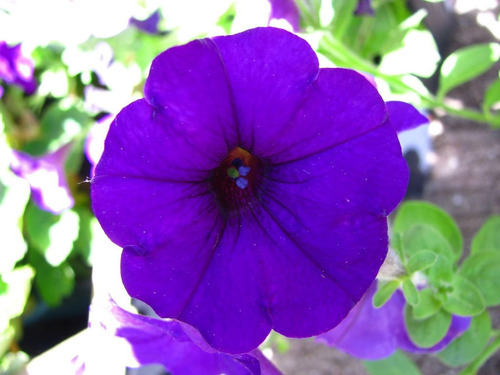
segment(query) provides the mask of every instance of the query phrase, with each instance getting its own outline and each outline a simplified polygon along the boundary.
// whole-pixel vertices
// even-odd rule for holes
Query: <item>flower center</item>
[[[235,210],[239,210],[247,207],[249,203],[253,198],[258,182],[258,178],[259,160],[247,151],[239,147],[235,147],[228,155],[214,172],[212,179],[212,187],[216,195],[219,205],[226,213]]]

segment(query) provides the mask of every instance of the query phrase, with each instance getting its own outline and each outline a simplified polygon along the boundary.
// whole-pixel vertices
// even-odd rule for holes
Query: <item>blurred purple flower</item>
[[[114,357],[126,366],[135,367],[151,364],[162,364],[171,375],[179,375],[204,374],[211,375],[227,374],[236,375],[281,375],[280,371],[261,354],[260,350],[254,350],[248,354],[232,355],[219,352],[209,346],[195,329],[185,324],[172,320],[163,320],[131,313],[119,307],[115,302],[111,300],[106,304],[91,304],[89,330],[95,334],[98,330],[101,339],[107,340],[106,344],[110,350],[114,352]]]
[[[469,327],[471,318],[454,316],[446,336],[437,344],[429,348],[422,348],[417,346],[411,341],[405,327],[404,316],[405,299],[401,291],[397,290],[389,300],[381,308],[375,308],[371,302],[377,289],[377,285],[375,281],[368,291],[342,322],[332,330],[317,337],[318,341],[337,348],[357,358],[368,360],[376,360],[390,356],[398,349],[416,353],[436,352],[444,348],[455,338],[461,334]]]
[[[158,26],[161,19],[161,14],[159,10],[154,11],[147,19],[141,20],[134,18],[130,18],[130,24],[143,31],[150,34],[157,34],[159,31]]]
[[[386,217],[402,199],[407,186],[408,170],[384,102],[370,82],[355,71],[344,69],[319,69],[316,54],[304,40],[286,31],[272,28],[259,28],[231,36],[200,40],[167,50],[154,60],[145,87],[145,97],[124,108],[112,124],[91,187],[94,212],[110,239],[123,248],[121,266],[123,282],[130,295],[147,303],[162,317],[172,317],[196,327],[210,344],[220,350],[233,353],[247,352],[257,347],[272,328],[288,337],[309,337],[330,330],[343,319],[372,283],[386,255],[388,242]]]
[[[73,206],[74,201],[68,186],[64,170],[66,159],[71,149],[72,145],[70,142],[54,152],[41,156],[32,156],[23,152],[12,150],[11,170],[17,175],[25,179],[30,185],[32,198],[37,206],[44,210],[57,214]]]
[[[10,47],[5,41],[0,41],[0,80],[3,80],[5,83],[15,85],[20,87],[29,95],[33,94],[36,89],[37,85],[36,81],[33,75],[34,69],[34,65],[32,60],[22,54],[21,46],[20,44]]]
[[[356,9],[354,13],[354,14],[359,15],[368,15],[372,16],[374,15],[374,11],[371,5],[371,0],[358,0],[357,8]]]
[[[292,27],[294,31],[298,31],[300,27],[300,15],[299,10],[294,0],[269,0],[271,6],[271,10],[270,19],[285,19]]]

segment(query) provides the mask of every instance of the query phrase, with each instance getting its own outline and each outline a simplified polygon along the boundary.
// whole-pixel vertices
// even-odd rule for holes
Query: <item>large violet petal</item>
[[[199,335],[194,341],[185,331],[187,329],[193,332],[194,328],[173,320],[163,320],[134,314],[122,309],[111,300],[107,307],[97,304],[91,305],[91,330],[99,330],[107,333],[114,348],[122,348],[123,352],[121,358],[125,365],[133,367],[156,363],[161,363],[172,375],[187,375],[199,373],[217,375],[223,373],[239,375],[277,375],[281,373],[257,350],[248,354],[236,355],[231,355],[219,352],[211,348],[204,350],[207,346]]]
[[[306,157],[333,147],[375,129],[383,124],[387,118],[387,111],[382,99],[376,90],[366,78],[354,71],[346,69],[321,69],[317,79],[309,90],[305,99],[300,105],[291,121],[285,124],[286,128],[286,135],[271,128],[265,128],[265,139],[272,140],[272,144],[267,147],[266,152],[257,155],[263,158],[267,158],[273,164],[287,162]]]
[[[193,155],[190,159],[199,162],[207,158],[215,158],[220,162],[232,148],[237,147],[237,137],[236,120],[231,98],[231,89],[226,77],[226,72],[217,47],[212,40],[208,39],[194,41],[186,45],[171,48],[156,57],[152,64],[150,72],[145,85],[145,98],[155,109],[153,113],[157,115],[162,114],[163,120],[169,125],[161,125],[164,127],[168,126],[172,141],[182,137],[192,148]],[[162,138],[165,143],[170,138]],[[200,165],[198,169],[203,169],[204,165]]]
[[[231,88],[238,121],[239,146],[251,152],[258,157],[263,157],[272,150],[279,139],[294,135],[290,130],[288,124],[306,97],[309,88],[318,75],[318,61],[316,55],[307,42],[284,30],[272,28],[256,28],[230,37],[217,37],[213,39],[218,48],[225,67],[228,81]]]

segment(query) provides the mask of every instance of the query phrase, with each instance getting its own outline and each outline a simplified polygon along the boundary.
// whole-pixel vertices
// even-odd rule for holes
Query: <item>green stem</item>
[[[493,334],[494,339],[488,347],[483,351],[481,355],[477,358],[460,372],[459,375],[475,375],[486,361],[494,354],[500,349],[500,333],[497,332],[494,336]]]
[[[352,0],[340,0],[335,8],[335,13],[333,23],[333,28],[332,33],[336,40],[342,40],[343,37],[352,19],[354,12],[356,8],[356,1]]]
[[[442,109],[449,115],[496,126],[500,126],[500,118],[493,118],[484,114],[485,113],[469,108],[455,108],[445,103],[429,93],[424,93],[405,83],[397,76],[393,76],[381,73],[373,63],[364,59],[336,39],[331,36],[326,36],[323,40],[323,46],[327,48],[320,48],[320,52],[336,63],[348,67],[360,70],[384,80],[394,89],[399,91],[415,93],[426,108],[433,109]]]
[[[310,5],[306,4],[304,0],[296,0],[295,2],[299,10],[302,19],[303,19],[307,26],[311,27],[316,30],[321,28],[321,26],[318,20],[317,19],[311,12]]]

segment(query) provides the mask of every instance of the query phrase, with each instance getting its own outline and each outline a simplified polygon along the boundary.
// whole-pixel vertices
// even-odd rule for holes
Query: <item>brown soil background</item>
[[[478,230],[483,222],[492,214],[500,214],[500,130],[494,130],[486,125],[451,117],[433,114],[443,124],[444,132],[432,140],[436,161],[424,185],[422,199],[435,203],[451,214],[458,223],[464,237],[464,252],[468,251],[473,234]],[[290,348],[284,355],[275,351],[273,360],[286,375],[367,375],[361,362],[337,350],[308,340],[291,340]],[[459,48],[473,44],[498,41],[488,30],[477,23],[476,18],[478,11],[473,11],[463,14],[456,14],[452,8],[447,12],[443,11],[443,4],[431,4],[416,0],[411,2],[414,9],[425,7],[429,9],[428,26],[435,35],[441,50],[441,55],[445,56]],[[449,94],[452,98],[461,100],[466,106],[479,108],[486,88],[498,75],[500,62],[493,69],[474,80],[456,89]],[[423,375],[454,375],[459,373],[460,369],[450,369],[444,366],[436,359],[430,355],[413,355]],[[479,375],[500,375],[500,353],[496,353],[480,370]],[[497,330],[500,326],[500,307],[492,311],[493,325]],[[498,17],[500,6],[498,2],[494,14]],[[435,80],[428,83],[431,88],[436,82]],[[449,5],[454,5],[454,1],[445,1]]]

